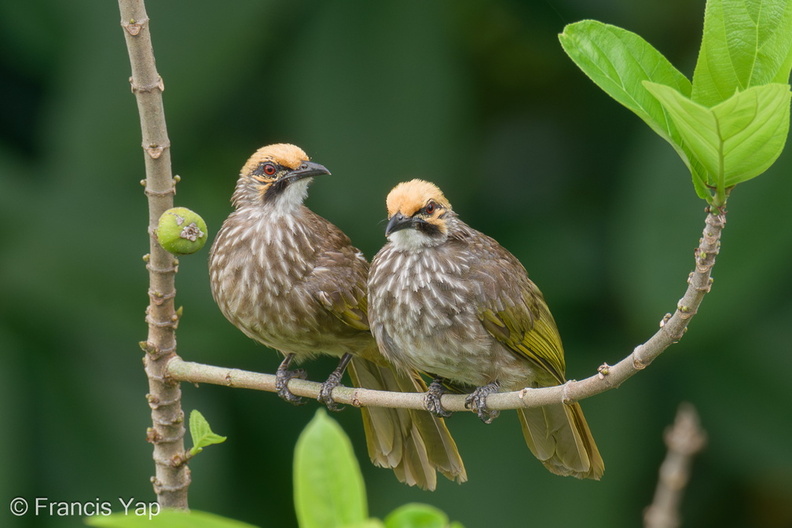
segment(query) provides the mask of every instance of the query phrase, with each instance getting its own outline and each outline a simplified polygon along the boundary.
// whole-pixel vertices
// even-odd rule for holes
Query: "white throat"
[[[388,236],[389,241],[393,244],[396,249],[414,252],[429,247],[437,245],[441,242],[438,239],[431,237],[417,229],[409,228],[397,231]]]
[[[272,214],[277,217],[292,215],[304,202],[308,193],[308,186],[313,178],[304,178],[288,185],[286,189],[270,204]]]

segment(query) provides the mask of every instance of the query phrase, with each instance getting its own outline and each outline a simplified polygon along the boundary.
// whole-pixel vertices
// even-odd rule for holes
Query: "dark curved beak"
[[[331,175],[330,171],[322,165],[311,161],[304,161],[295,169],[289,172],[286,176],[289,180],[296,181],[308,177],[312,177],[320,175]]]
[[[390,219],[386,227],[385,232],[386,237],[397,231],[413,227],[416,221],[415,218],[408,217],[404,215],[400,212],[396,212]]]

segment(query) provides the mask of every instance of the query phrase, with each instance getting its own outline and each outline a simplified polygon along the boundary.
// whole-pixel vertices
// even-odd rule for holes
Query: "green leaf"
[[[707,184],[716,188],[720,206],[724,200],[725,193],[728,188],[757,176],[770,167],[783,150],[789,127],[790,90],[788,85],[772,84],[754,87],[734,95],[711,109],[697,103],[670,87],[647,82],[646,88],[655,95],[669,113],[680,132],[685,144],[707,171]]]
[[[90,526],[105,528],[256,528],[255,526],[246,523],[205,512],[193,510],[189,511],[164,509],[160,510],[151,509],[152,516],[136,515],[133,508],[126,513],[122,511],[108,516],[96,516],[85,518],[84,522]]]
[[[461,524],[457,522],[450,523],[446,514],[440,510],[432,506],[418,503],[410,503],[398,508],[389,514],[385,520],[385,528],[463,528]]]
[[[228,437],[220,436],[212,431],[208,422],[200,412],[196,410],[192,410],[190,415],[189,424],[190,432],[194,446],[190,450],[190,454],[193,456],[201,452],[203,448],[212,445],[221,443],[225,441]]]
[[[342,526],[344,528],[385,528],[385,526],[381,520],[375,518],[371,518],[359,523],[351,524]]]
[[[294,490],[296,514],[301,528],[330,528],[361,524],[367,521],[367,500],[362,476],[349,439],[337,422],[329,417],[324,409],[319,409],[314,417],[301,434],[296,444],[294,466]]]
[[[618,102],[632,111],[664,139],[670,143],[691,172],[696,193],[703,199],[710,197],[705,185],[705,171],[686,148],[678,131],[657,99],[647,91],[643,83],[647,81],[669,86],[683,94],[691,95],[691,82],[669,62],[660,52],[639,36],[629,31],[593,20],[585,20],[566,26],[559,38],[562,47],[569,56],[591,80]]]
[[[660,104],[643,86],[644,80],[671,86],[683,94],[690,95],[691,82],[681,73],[658,51],[638,35],[618,27],[591,20],[585,20],[567,25],[559,36],[562,47],[572,60],[601,88],[618,102],[634,112],[654,130],[668,141],[674,143],[674,130]]]
[[[693,78],[692,100],[708,107],[714,106],[726,100],[738,91],[770,83],[787,83],[792,65],[792,2],[785,0],[709,0],[706,7],[702,42]]]

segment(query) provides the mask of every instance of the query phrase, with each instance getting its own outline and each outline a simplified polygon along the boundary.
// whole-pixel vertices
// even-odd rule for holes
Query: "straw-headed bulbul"
[[[488,424],[498,413],[486,408],[486,396],[492,392],[559,385],[566,381],[564,353],[557,327],[543,296],[517,258],[491,238],[470,227],[460,219],[438,187],[422,179],[398,184],[387,196],[388,221],[386,231],[388,242],[372,260],[368,284],[370,326],[382,352],[397,368],[407,372],[417,370],[435,378],[427,395],[426,408],[438,415],[448,416],[439,402],[443,389],[474,390],[465,402]],[[527,445],[536,457],[554,474],[599,479],[604,471],[603,461],[578,403],[559,404],[536,408],[524,408],[517,411]]]

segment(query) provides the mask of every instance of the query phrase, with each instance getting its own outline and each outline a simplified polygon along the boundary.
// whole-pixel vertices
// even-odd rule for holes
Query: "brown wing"
[[[469,231],[465,237],[475,258],[471,259],[470,282],[479,285],[475,294],[481,322],[490,334],[514,353],[530,361],[552,377],[547,382],[564,383],[565,364],[562,343],[554,320],[541,292],[529,278],[525,269],[518,259],[492,239],[465,226]]]
[[[368,263],[360,251],[352,245],[350,239],[338,228],[323,218],[312,213],[313,221],[324,223],[322,230],[326,235],[318,249],[315,268],[309,278],[316,297],[329,312],[354,329],[368,331],[366,290],[367,286]]]

